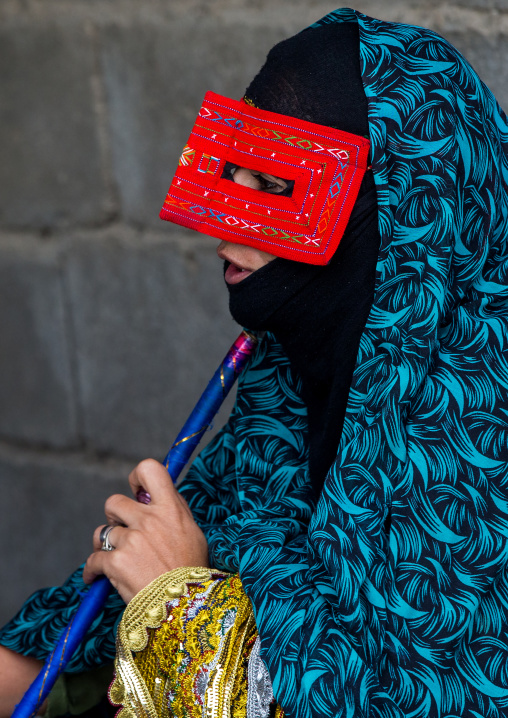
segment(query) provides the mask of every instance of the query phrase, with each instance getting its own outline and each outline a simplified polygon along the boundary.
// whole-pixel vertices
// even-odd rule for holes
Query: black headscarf
[[[345,233],[337,250],[329,265],[323,267],[277,258],[238,284],[228,286],[230,294],[230,310],[235,320],[250,329],[271,331],[281,343],[302,383],[302,395],[308,409],[309,427],[309,459],[310,477],[318,495],[327,472],[336,455],[342,429],[349,389],[361,335],[372,303],[379,241],[376,194],[371,171],[367,172]],[[341,24],[309,29],[275,46],[269,53],[266,63],[246,91],[246,97],[260,108],[363,135],[368,134],[367,103],[360,76],[358,28],[356,24]]]

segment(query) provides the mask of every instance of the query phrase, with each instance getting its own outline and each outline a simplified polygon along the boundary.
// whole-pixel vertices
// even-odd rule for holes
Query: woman
[[[144,463],[130,476],[133,487],[143,486],[153,493],[156,528],[142,529],[148,510],[115,498],[107,506],[107,522],[128,524],[110,533],[116,551],[91,556],[85,579],[105,570],[127,600],[157,574],[177,566],[205,564],[207,543],[209,566],[238,572],[253,607],[265,662],[277,701],[288,716],[502,716],[508,714],[507,465],[507,319],[508,125],[493,96],[455,49],[431,31],[374,20],[350,10],[339,10],[271,52],[266,65],[246,93],[258,107],[370,137],[372,172],[367,173],[348,228],[329,266],[317,267],[272,259],[236,245],[221,245],[219,254],[237,269],[226,268],[226,280],[252,273],[229,286],[233,316],[250,328],[269,330],[248,372],[241,379],[236,407],[228,424],[195,462],[180,490],[193,515],[164,482],[162,468]],[[1,643],[16,652],[42,658],[57,622],[55,606],[70,607],[77,574],[65,588],[36,595],[0,635]],[[112,629],[121,604],[113,597],[102,620],[70,667],[76,671],[113,659]],[[123,542],[131,541],[133,564],[140,567],[141,580],[120,567]],[[179,548],[160,550],[169,515]],[[156,556],[154,574],[146,569],[146,555]],[[37,620],[44,630],[27,632],[27,625]]]

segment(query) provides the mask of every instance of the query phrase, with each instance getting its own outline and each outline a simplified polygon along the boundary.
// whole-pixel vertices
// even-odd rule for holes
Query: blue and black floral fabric
[[[312,498],[307,473],[306,412],[288,362],[274,338],[267,336],[239,387],[238,401],[229,423],[195,463],[181,488],[209,539],[211,561],[218,567],[237,570],[254,605],[264,657],[272,677],[274,693],[288,716],[362,718],[497,718],[508,715],[508,220],[508,122],[492,94],[458,52],[442,38],[429,30],[376,20],[346,8],[326,16],[320,23],[359,22],[362,75],[368,100],[373,173],[377,184],[381,241],[375,300],[360,344],[338,456],[317,502]],[[47,650],[52,621],[27,636],[25,623],[42,599],[38,595],[0,635],[0,643],[33,655]],[[95,663],[91,635],[73,668]],[[113,606],[103,621],[113,623],[119,606]],[[104,660],[110,660],[114,647],[103,644]]]

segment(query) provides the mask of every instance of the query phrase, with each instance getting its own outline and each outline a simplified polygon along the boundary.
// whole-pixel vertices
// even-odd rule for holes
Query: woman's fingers
[[[91,584],[99,575],[107,575],[111,580],[111,576],[104,565],[105,561],[105,557],[111,552],[96,551],[88,557],[83,570],[83,580],[85,584]]]
[[[113,526],[108,534],[109,543],[113,550],[107,551],[102,550],[101,532],[106,527],[103,525],[96,528],[93,537],[94,552],[90,555],[85,565],[83,572],[83,579],[86,584],[91,583],[98,575],[107,575],[115,587],[118,587],[116,579],[117,567],[117,557],[121,557],[125,561],[125,549],[133,532],[125,527],[117,525]]]
[[[129,484],[135,497],[140,489],[150,494],[151,501],[156,503],[173,498],[176,498],[177,492],[169,475],[166,468],[160,463],[153,459],[146,459],[138,464],[129,476]]]
[[[115,548],[121,547],[124,542],[126,529],[124,526],[114,525],[108,532],[108,540],[110,545]],[[95,551],[102,550],[103,541],[101,539],[101,533],[107,526],[111,526],[111,524],[99,526],[95,531],[93,537],[93,547]]]
[[[196,523],[189,508],[172,483],[164,466],[153,460],[147,460],[140,463],[129,477],[130,485],[135,495],[140,488],[151,494],[151,503],[146,505],[122,495],[113,495],[106,501],[105,510],[107,524],[97,527],[93,537],[94,551],[88,559],[83,572],[84,582],[91,583],[98,575],[105,574],[126,602],[155,578],[172,569],[184,566],[208,566],[208,549],[205,535]],[[108,528],[107,542],[114,550],[101,551],[105,533],[104,528]]]
[[[121,494],[114,494],[107,499],[105,503],[105,509],[106,522],[109,524],[115,524],[129,526],[135,526],[139,522],[141,505],[131,498]]]
[[[83,580],[85,584],[90,584],[99,576],[106,575],[109,579],[115,588],[120,589],[120,584],[117,578],[119,572],[117,564],[122,563],[123,556],[121,550],[107,551],[98,550],[91,554],[86,561],[83,571]],[[127,601],[123,592],[119,591],[123,598]]]
[[[141,462],[136,467],[129,476],[129,482],[135,497],[140,489],[146,492],[150,495],[152,503],[169,503],[181,510],[182,508],[189,517],[193,518],[187,503],[177,490],[164,465],[152,459],[148,459]]]

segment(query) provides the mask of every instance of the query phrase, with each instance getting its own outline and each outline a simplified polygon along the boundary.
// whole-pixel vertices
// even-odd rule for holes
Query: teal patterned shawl
[[[306,411],[288,361],[273,336],[267,336],[239,387],[237,403],[229,423],[195,462],[181,489],[209,539],[211,559],[215,566],[238,571],[254,604],[264,657],[272,677],[275,696],[290,717],[393,718],[496,718],[508,715],[508,345],[508,248],[508,123],[492,94],[453,47],[429,30],[374,20],[351,10],[338,10],[317,23],[359,22],[362,74],[368,99],[373,168],[378,192],[381,243],[374,303],[360,345],[339,452],[316,505],[311,497],[307,468]],[[70,607],[77,574],[66,587],[36,594],[0,635],[1,643],[35,656],[57,623],[53,606]],[[108,658],[114,650],[108,632],[119,611],[115,597],[71,667],[74,671]]]
[[[305,428],[298,390],[270,341],[242,383],[236,410],[222,438],[195,464],[183,491],[206,529],[214,564],[238,570],[254,604],[264,655],[274,683],[274,693],[290,716],[508,716],[508,584],[504,570],[508,561],[508,307],[507,121],[492,95],[458,53],[432,31],[382,22],[343,9],[324,18],[323,23],[359,19],[362,73],[368,99],[373,164],[379,199],[381,243],[375,301],[361,342],[338,456],[315,508],[308,498],[305,473]],[[203,477],[211,492],[205,500],[202,488]],[[392,528],[384,530],[389,513]]]

